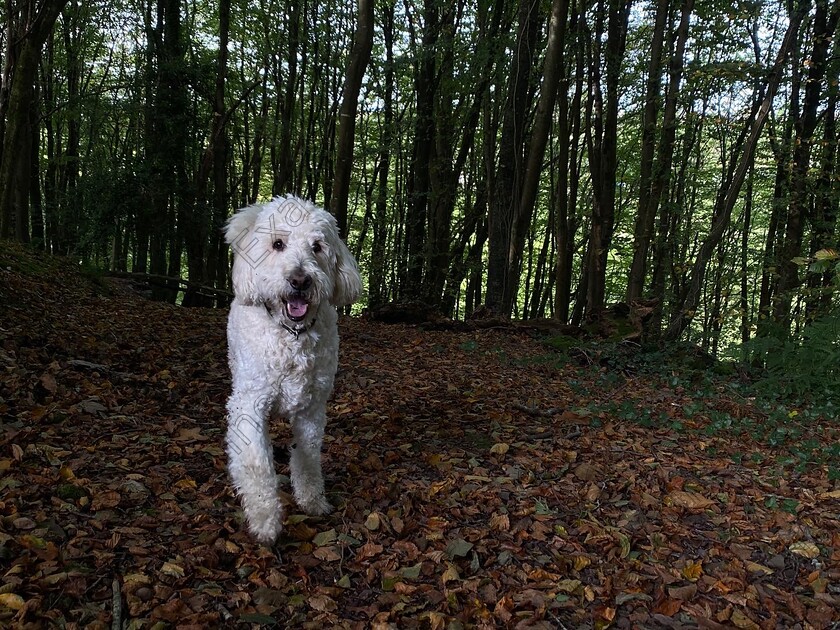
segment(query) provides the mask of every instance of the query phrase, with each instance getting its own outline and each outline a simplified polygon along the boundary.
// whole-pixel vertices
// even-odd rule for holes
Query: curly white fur
[[[227,404],[228,416],[227,448],[229,473],[243,506],[249,530],[263,544],[275,541],[282,529],[282,507],[278,497],[272,447],[266,422],[273,411],[289,420],[293,433],[290,461],[291,482],[296,502],[305,512],[316,515],[328,513],[332,509],[325,497],[321,466],[321,448],[326,420],[326,404],[333,386],[338,360],[337,307],[353,303],[361,293],[361,281],[355,260],[339,237],[334,216],[309,202],[289,195],[242,209],[228,221],[225,236],[234,253],[232,277],[235,296],[228,320],[229,359],[233,388]]]

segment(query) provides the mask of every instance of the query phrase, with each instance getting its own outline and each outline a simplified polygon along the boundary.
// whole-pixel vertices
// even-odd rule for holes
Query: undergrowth
[[[587,412],[592,418],[606,416],[622,422],[632,422],[644,427],[668,429],[700,440],[719,437],[743,441],[743,450],[730,456],[738,464],[776,466],[779,471],[790,470],[804,471],[815,466],[827,466],[830,479],[840,479],[840,426],[837,421],[840,386],[840,350],[837,318],[815,323],[799,344],[762,339],[751,344],[747,356],[765,356],[766,364],[760,368],[733,360],[718,361],[690,344],[674,344],[667,349],[645,348],[629,343],[581,342],[571,343],[569,338],[548,338],[543,342],[550,352],[530,360],[531,364],[553,365],[559,368],[571,364],[596,375],[600,390],[592,393]],[[648,400],[624,396],[611,397],[638,376],[655,380],[661,389],[688,399],[676,412],[666,412]],[[715,454],[715,446],[710,446],[708,454]]]

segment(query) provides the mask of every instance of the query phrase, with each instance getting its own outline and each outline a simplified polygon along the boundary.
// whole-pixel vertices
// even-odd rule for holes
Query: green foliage
[[[808,402],[818,405],[837,405],[840,400],[840,310],[835,310],[805,326],[799,339],[792,338],[781,331],[770,328],[767,334],[753,338],[736,350],[749,358],[753,363],[764,367],[754,384],[758,394],[775,399],[791,399]]]
[[[827,248],[816,252],[813,257],[808,258],[804,257],[797,257],[793,259],[794,263],[802,267],[806,267],[808,272],[812,274],[823,274],[833,272],[835,289],[840,286],[840,253],[833,249]]]
[[[565,382],[578,395],[585,395],[592,401],[586,409],[575,412],[593,419],[606,418],[651,429],[663,429],[694,436],[707,445],[708,455],[719,455],[712,440],[717,437],[742,439],[747,446],[743,452],[728,455],[741,466],[772,465],[780,476],[791,470],[802,472],[826,465],[830,473],[840,478],[840,446],[836,438],[837,429],[831,421],[837,418],[838,371],[840,346],[839,321],[836,316],[814,322],[805,332],[800,343],[778,341],[779,337],[765,337],[750,343],[755,351],[761,343],[768,366],[757,376],[738,363],[717,361],[691,344],[676,344],[664,349],[654,348],[642,349],[632,344],[574,340],[564,337],[549,337],[543,340],[556,358],[532,359],[532,363],[561,369],[573,363],[593,376],[599,385],[596,391],[589,390],[591,379]],[[627,385],[641,381],[662,392],[664,402],[673,397],[674,405],[657,405],[645,397],[635,398],[626,394]],[[738,400],[742,413],[732,410],[731,400]],[[779,509],[790,510],[796,506],[779,504]],[[610,392],[623,392],[619,397]]]

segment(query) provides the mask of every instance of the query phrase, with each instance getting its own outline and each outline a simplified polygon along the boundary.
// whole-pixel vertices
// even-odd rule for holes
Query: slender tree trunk
[[[45,249],[46,243],[46,237],[44,221],[43,202],[41,192],[39,172],[40,158],[40,145],[39,108],[34,108],[30,112],[30,122],[29,126],[31,134],[29,143],[30,147],[29,156],[30,161],[29,172],[29,180],[30,184],[29,197],[32,230],[31,239],[32,244],[39,249]],[[40,100],[36,93],[36,104]]]
[[[548,267],[550,263],[549,258],[549,252],[551,244],[554,239],[553,228],[556,224],[554,216],[555,206],[549,207],[549,215],[547,219],[546,228],[537,258],[535,269],[534,284],[530,296],[529,310],[525,312],[525,317],[532,319],[544,316],[544,311],[545,303],[543,299],[547,279],[552,275],[549,271]]]
[[[789,61],[790,84],[788,113],[784,121],[781,134],[778,130],[779,124],[771,118],[768,122],[768,138],[776,166],[770,217],[764,247],[762,276],[759,299],[757,336],[765,336],[771,332],[773,302],[778,283],[778,253],[781,246],[780,229],[784,224],[787,207],[794,128],[794,121],[799,118],[801,110],[800,98],[802,82],[797,55],[791,55]],[[758,25],[754,23],[751,34],[756,64],[761,63],[761,55],[758,30]],[[798,32],[792,49],[799,49],[801,36]]]
[[[630,302],[640,299],[643,294],[647,269],[647,263],[654,227],[655,217],[669,178],[674,149],[677,124],[676,118],[677,104],[683,70],[685,48],[688,37],[690,19],[695,0],[684,0],[681,12],[681,19],[676,32],[676,42],[669,66],[669,83],[666,96],[657,160],[654,165],[655,127],[660,76],[659,64],[654,64],[653,55],[649,72],[642,141],[640,187],[638,211],[634,228],[633,257],[629,274],[626,300]],[[661,53],[662,37],[655,32],[652,47]],[[660,0],[659,9],[668,12],[669,7],[662,7],[669,0]],[[655,86],[651,82],[651,76],[655,77]],[[660,18],[657,13],[657,29]]]
[[[388,230],[388,216],[389,180],[391,169],[391,152],[395,134],[393,97],[395,81],[394,62],[394,24],[395,4],[393,0],[382,3],[382,26],[385,49],[383,100],[383,133],[378,156],[378,180],[373,212],[373,234],[368,284],[368,304],[373,307],[383,304],[387,294],[386,241]]]
[[[349,189],[352,170],[357,106],[363,77],[371,56],[374,22],[373,0],[359,0],[358,9],[358,23],[348,63],[339,115],[340,122],[338,130],[337,150],[331,199],[331,209],[336,218],[340,232],[346,239],[347,233],[347,218]]]
[[[222,234],[224,224],[227,218],[230,198],[228,187],[230,156],[230,145],[228,127],[229,115],[219,122],[215,123],[216,115],[213,123],[218,125],[216,146],[213,152],[213,180],[212,213],[210,228],[210,246],[208,252],[206,266],[207,282],[218,288],[226,288],[227,252]],[[225,111],[226,74],[227,54],[224,61],[220,60],[219,72],[221,76],[217,76],[216,91],[214,101],[214,111]],[[219,31],[225,33],[225,40],[229,30],[230,0],[220,0],[220,15],[224,17]]]
[[[559,146],[559,162],[555,214],[557,222],[555,229],[557,256],[556,254],[554,317],[564,323],[569,321],[572,292],[572,284],[574,245],[578,224],[578,217],[575,211],[581,173],[578,155],[581,138],[581,118],[580,113],[584,87],[585,67],[585,41],[583,24],[579,6],[575,11],[575,85],[574,94],[570,107],[568,101],[567,90],[561,86],[558,128]]]
[[[287,39],[288,52],[286,62],[285,90],[278,108],[281,118],[279,145],[277,155],[277,165],[274,175],[273,190],[274,194],[283,194],[293,189],[293,154],[291,142],[296,100],[296,90],[298,86],[298,62],[300,43],[300,32],[301,4],[300,0],[294,0],[287,3]]]
[[[456,94],[453,67],[454,44],[451,34],[457,29],[453,20],[462,7],[444,13],[440,22],[443,35],[440,39],[440,66],[435,108],[435,140],[429,165],[430,177],[430,191],[428,209],[428,225],[422,295],[431,305],[440,306],[448,275],[447,270],[452,270],[451,262],[458,260],[461,254],[452,250],[458,248],[457,241],[453,249],[452,220],[458,198],[458,186],[465,176],[465,168],[475,145],[475,139],[487,90],[493,78],[494,69],[500,61],[499,33],[508,28],[510,22],[503,0],[497,0],[492,10],[479,16],[479,40],[476,45],[478,56],[481,60],[475,84],[464,86],[462,94]]]
[[[606,98],[603,94],[601,83],[601,63],[600,46],[604,8],[603,3],[599,3],[599,24],[596,29],[595,54],[590,70],[592,98],[590,104],[593,114],[593,141],[590,150],[590,166],[593,184],[593,200],[591,233],[587,259],[588,278],[586,304],[587,317],[591,319],[599,317],[605,306],[606,294],[606,268],[614,227],[616,203],[618,92],[622,59],[624,55],[631,0],[609,0],[606,44],[603,57],[605,69],[604,81],[606,89]]]
[[[211,269],[215,272],[215,255],[210,256],[210,226],[215,226],[217,234],[221,226],[220,220],[226,213],[224,192],[226,184],[226,145],[225,128],[228,114],[225,104],[225,90],[227,71],[228,49],[231,4],[229,0],[219,0],[219,44],[217,60],[217,69],[208,142],[198,168],[193,188],[195,192],[193,198],[185,202],[190,206],[186,208],[187,229],[185,236],[187,255],[189,286],[184,295],[183,306],[210,306],[213,299],[200,294],[195,287],[212,284],[208,276]],[[208,197],[208,185],[212,174],[214,184],[212,213]]]
[[[180,0],[157,0],[156,23],[151,27],[151,17],[146,18],[151,57],[148,61],[150,87],[148,92],[147,111],[146,150],[148,166],[149,213],[144,218],[149,236],[149,273],[163,275],[180,275],[181,238],[185,226],[181,215],[176,222],[175,217],[186,213],[187,191],[185,164],[186,138],[189,112],[187,94]],[[174,302],[177,296],[176,286],[159,286],[152,289],[155,299]]]
[[[626,302],[630,303],[640,298],[644,289],[645,269],[647,260],[646,239],[649,243],[653,220],[650,210],[650,197],[645,193],[650,187],[656,143],[656,131],[661,94],[661,74],[665,33],[671,4],[670,0],[657,0],[653,32],[651,38],[642,121],[641,149],[639,156],[639,188],[640,192],[634,229],[633,250],[633,257],[629,273]]]
[[[400,299],[418,299],[422,293],[422,280],[431,182],[429,165],[432,159],[432,150],[435,134],[434,106],[437,88],[436,48],[440,32],[438,8],[436,0],[423,0],[423,27],[420,45],[415,47],[417,57],[414,78],[416,106],[413,143],[409,177],[408,206],[405,229],[405,240],[406,266],[401,272]]]
[[[741,319],[740,330],[741,343],[749,341],[751,334],[751,325],[749,293],[750,284],[749,279],[749,237],[752,224],[753,198],[753,186],[754,166],[751,165],[748,175],[746,186],[744,206],[744,217],[741,235],[740,270],[740,290],[739,307]]]
[[[510,258],[516,211],[521,196],[524,168],[525,127],[531,104],[531,75],[534,66],[535,48],[540,18],[538,9],[531,0],[520,0],[518,15],[518,30],[510,72],[502,125],[498,162],[488,216],[489,240],[487,290],[485,298],[488,309],[504,316],[509,316],[516,296],[517,287],[511,285]]]
[[[837,127],[838,93],[840,89],[836,81],[829,84],[829,95],[823,123],[823,152],[820,165],[820,173],[816,187],[815,214],[813,223],[812,256],[818,251],[836,243],[837,220],[840,215],[840,201],[831,183],[838,180],[837,146],[838,142]],[[830,311],[832,300],[832,293],[830,289],[835,279],[835,271],[828,270],[821,274],[814,274],[811,278],[811,286],[819,296],[811,303],[809,316],[813,319]],[[840,45],[835,40],[834,68],[840,67]]]
[[[24,242],[29,240],[29,183],[31,160],[28,152],[32,150],[32,136],[30,112],[35,105],[35,82],[42,48],[67,0],[46,0],[39,2],[31,0],[22,3],[18,29],[7,31],[7,37],[18,36],[21,40],[11,79],[0,165],[0,236]]]
[[[797,33],[802,16],[797,10],[791,15],[788,28],[767,82],[765,96],[756,114],[752,116],[748,124],[750,130],[728,188],[720,191],[715,207],[711,230],[702,245],[692,266],[687,290],[679,305],[676,313],[664,335],[664,341],[674,341],[679,338],[692,319],[699,301],[706,269],[710,258],[723,236],[729,224],[732,213],[748,170],[752,163],[757,142],[782,77],[783,67]]]
[[[536,109],[524,172],[521,192],[517,205],[511,240],[511,249],[507,266],[508,271],[507,286],[514,287],[518,286],[525,235],[531,226],[538,191],[540,178],[543,172],[543,163],[556,101],[558,86],[564,70],[564,54],[566,27],[568,18],[568,0],[553,0],[549,21],[547,45],[540,94]]]
[[[66,59],[66,81],[67,97],[70,105],[66,121],[66,138],[63,151],[59,158],[57,191],[58,195],[56,210],[59,215],[62,227],[62,251],[69,251],[79,240],[82,204],[78,191],[79,167],[81,146],[81,78],[83,71],[81,55],[81,31],[84,27],[82,14],[78,2],[73,0],[64,12],[61,31],[64,52]]]
[[[791,301],[794,293],[800,283],[798,268],[794,258],[802,255],[802,242],[809,209],[808,172],[811,161],[811,145],[818,122],[817,110],[821,100],[824,86],[828,50],[840,16],[840,7],[833,3],[833,10],[828,12],[828,0],[817,0],[813,31],[813,48],[809,58],[808,77],[806,82],[802,113],[796,124],[796,136],[794,144],[790,194],[784,238],[779,255],[779,286],[773,310],[774,320],[782,325],[782,330],[789,331]]]
[[[456,124],[452,82],[453,70],[453,41],[455,9],[448,7],[439,13],[436,22],[439,35],[436,39],[436,48],[425,53],[434,56],[436,78],[431,96],[433,100],[433,136],[428,163],[424,166],[428,171],[428,193],[426,203],[426,236],[422,254],[423,268],[419,297],[431,305],[439,306],[446,276],[449,249],[451,245],[451,223],[456,199],[457,179],[460,174],[454,162],[454,151],[457,141],[455,136]],[[466,137],[470,140],[475,132],[474,126],[464,125],[463,129]],[[481,90],[476,90],[472,106],[473,110],[480,106]]]
[[[469,276],[473,270],[469,264],[475,260],[477,254],[480,261],[480,250],[476,252],[471,247],[465,256],[470,240],[477,244],[479,240],[479,231],[487,210],[487,194],[485,182],[479,182],[476,186],[476,196],[470,209],[467,213],[464,224],[458,237],[450,252],[450,261],[446,287],[441,304],[441,309],[443,313],[450,316],[455,312],[458,292],[464,279]]]

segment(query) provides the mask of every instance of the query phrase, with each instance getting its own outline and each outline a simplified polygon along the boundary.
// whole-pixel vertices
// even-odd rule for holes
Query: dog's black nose
[[[294,290],[301,291],[305,291],[309,289],[312,283],[312,280],[310,276],[305,274],[296,274],[288,278],[288,282]]]

